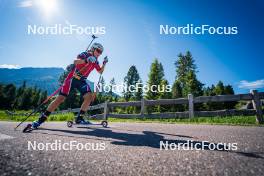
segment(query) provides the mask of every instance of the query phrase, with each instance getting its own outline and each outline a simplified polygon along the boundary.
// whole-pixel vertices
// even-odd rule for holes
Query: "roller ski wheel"
[[[108,122],[106,121],[102,121],[101,124],[104,128],[107,128],[108,124]]]
[[[68,120],[67,125],[69,128],[73,126],[73,121],[69,121]]]

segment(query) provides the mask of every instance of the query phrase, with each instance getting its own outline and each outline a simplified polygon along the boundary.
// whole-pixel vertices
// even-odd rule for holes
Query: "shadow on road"
[[[92,129],[89,131],[78,131],[74,130],[54,129],[41,129],[44,130],[67,133],[74,135],[79,135],[92,136],[97,137],[101,140],[107,140],[112,142],[110,143],[115,145],[136,146],[143,146],[155,148],[160,148],[160,141],[163,141],[164,143],[176,145],[176,146],[181,145],[187,143],[191,141],[193,145],[199,146],[196,149],[211,150],[208,144],[213,144],[218,146],[218,148],[213,150],[214,151],[218,151],[234,153],[247,157],[257,158],[264,159],[260,154],[262,154],[263,153],[245,152],[230,150],[226,150],[226,146],[221,143],[213,143],[206,141],[204,141],[192,140],[197,138],[190,136],[173,134],[169,134],[149,131],[144,131],[143,130],[141,134],[129,133],[130,132],[139,132],[137,131],[130,130],[127,132],[115,132],[110,129],[100,128],[97,128],[83,127],[87,129]],[[177,137],[182,138],[188,138],[187,140],[183,139],[178,139],[174,140],[170,139],[165,139],[163,135],[168,135]],[[202,149],[202,144],[205,144],[203,148]],[[73,137],[77,137],[75,136],[70,136]],[[50,133],[46,133],[44,134],[48,134]],[[49,135],[53,135],[55,134],[51,134]],[[63,134],[59,135],[63,136]],[[101,138],[105,138],[104,139],[100,139]]]

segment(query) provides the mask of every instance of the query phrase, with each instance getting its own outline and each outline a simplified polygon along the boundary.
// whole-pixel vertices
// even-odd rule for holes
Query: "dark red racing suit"
[[[98,71],[102,70],[101,69],[101,68],[97,59],[97,57],[95,62],[91,62],[89,61],[89,57],[93,57],[91,53],[85,52],[83,52],[76,57],[79,59],[81,59],[87,61],[87,63],[79,64],[74,67],[67,76],[64,82],[60,91],[60,95],[67,96],[69,95],[70,91],[74,89],[74,88],[78,89],[83,96],[85,94],[92,91],[90,87],[87,83],[86,80],[89,75],[94,68]]]

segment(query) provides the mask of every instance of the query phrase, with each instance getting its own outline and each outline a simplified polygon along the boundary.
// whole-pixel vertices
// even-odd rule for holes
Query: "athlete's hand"
[[[103,65],[105,65],[108,61],[108,57],[106,55],[104,58]]]

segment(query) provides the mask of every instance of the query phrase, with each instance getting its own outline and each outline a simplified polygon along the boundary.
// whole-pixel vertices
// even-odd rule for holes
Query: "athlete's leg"
[[[84,101],[83,99],[83,102],[81,106],[81,110],[86,111],[87,111],[92,100],[92,94],[93,93],[90,92],[86,93],[83,97]]]
[[[79,88],[78,88],[81,93],[83,96],[83,102],[81,106],[80,110],[76,119],[76,123],[80,123],[89,124],[89,122],[84,120],[83,117],[83,116],[88,109],[90,104],[92,100],[92,95],[91,90],[89,86],[86,82],[82,82]]]
[[[80,110],[76,119],[76,123],[81,123],[81,122],[85,123],[84,118],[83,120],[83,116],[88,109],[92,99],[92,93],[89,92],[87,93],[83,96],[83,100],[84,99],[82,104]]]
[[[47,111],[51,112],[55,111],[55,110],[59,105],[65,101],[66,97],[67,96],[62,95],[58,95],[60,96],[57,96],[55,100],[52,101],[49,105],[47,109]]]
[[[42,113],[41,114],[38,120],[37,120],[32,123],[32,127],[35,128],[39,127],[42,123],[46,121],[48,117],[51,113],[52,112],[65,100],[71,89],[72,87],[73,89],[74,85],[72,85],[72,80],[65,80],[63,85],[60,91],[60,92],[59,96],[55,97],[57,98],[51,102],[46,110]]]

